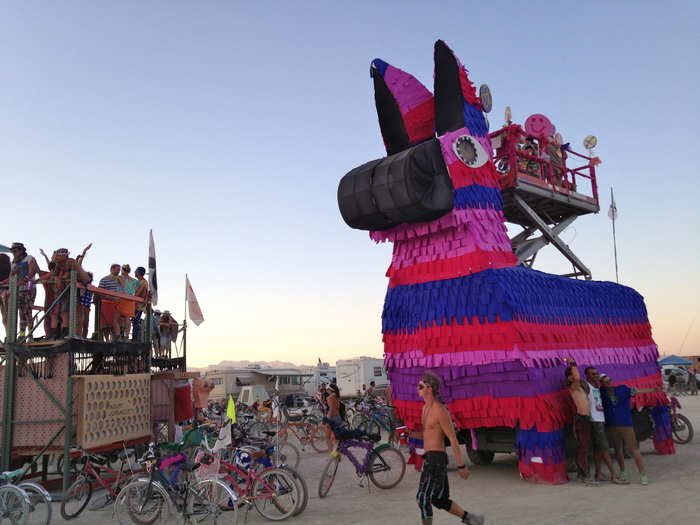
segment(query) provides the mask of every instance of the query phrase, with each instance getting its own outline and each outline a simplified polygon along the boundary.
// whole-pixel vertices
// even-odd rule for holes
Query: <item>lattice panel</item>
[[[77,442],[79,446],[88,449],[113,443],[145,437],[151,435],[150,410],[150,374],[131,374],[124,376],[112,376],[100,375],[75,377],[75,385],[78,390],[77,403]]]

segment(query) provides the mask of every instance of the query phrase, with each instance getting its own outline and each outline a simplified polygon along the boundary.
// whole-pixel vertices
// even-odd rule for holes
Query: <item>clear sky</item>
[[[336,205],[336,186],[343,174],[361,163],[384,155],[368,72],[370,60],[379,56],[432,86],[432,44],[444,38],[470,70],[475,84],[489,83],[493,94],[492,129],[501,125],[504,107],[509,104],[518,123],[533,113],[545,113],[575,148],[589,133],[598,136],[599,178],[604,212],[612,184],[620,213],[618,229],[621,281],[644,294],[658,345],[664,353],[677,353],[699,308],[698,152],[700,10],[696,1],[644,2],[489,2],[464,0],[452,2],[158,2],[3,2],[0,8],[0,163],[2,186],[1,244],[22,240],[33,253],[67,246],[74,254],[93,241],[86,267],[102,277],[112,262],[146,266],[148,229],[154,229],[159,269],[161,307],[183,316],[185,272],[189,274],[207,320],[189,331],[189,362],[196,367],[225,359],[282,360],[304,363],[363,355],[381,355],[380,314],[387,282],[384,273],[390,261],[390,245],[374,245],[365,233],[348,229],[341,219]],[[563,236],[599,280],[614,279],[610,221],[604,213],[579,219]],[[538,257],[539,269],[562,273],[570,270],[551,246]],[[682,352],[700,354],[700,318],[690,330]]]

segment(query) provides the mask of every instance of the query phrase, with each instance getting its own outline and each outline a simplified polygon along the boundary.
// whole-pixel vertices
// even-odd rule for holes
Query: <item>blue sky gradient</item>
[[[494,96],[491,129],[501,126],[504,106],[511,105],[516,123],[533,113],[545,113],[576,149],[589,133],[599,137],[601,207],[606,211],[612,184],[619,207],[618,238],[621,281],[644,294],[661,352],[677,353],[698,311],[698,179],[697,144],[700,11],[696,2],[559,2],[353,2],[126,2],[5,2],[0,9],[0,90],[3,112],[0,121],[0,164],[4,183],[1,243],[23,240],[33,253],[66,246],[74,253],[93,242],[86,266],[101,277],[112,262],[146,266],[148,228],[154,229],[159,267],[161,305],[181,317],[184,304],[184,273],[188,272],[207,320],[189,333],[189,362],[196,367],[226,359],[280,359],[303,363],[362,355],[381,355],[380,318],[391,246],[375,246],[364,233],[348,229],[340,218],[335,197],[338,179],[354,166],[384,154],[374,108],[368,63],[378,56],[432,86],[432,42],[442,37],[469,68],[475,84],[488,83]],[[563,236],[599,280],[614,280],[610,221],[604,213],[579,219]],[[570,270],[550,246],[538,258],[537,269],[561,273]],[[694,322],[682,352],[700,354],[700,323]]]

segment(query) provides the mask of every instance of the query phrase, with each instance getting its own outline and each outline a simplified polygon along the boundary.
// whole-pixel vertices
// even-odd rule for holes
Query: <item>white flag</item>
[[[198,326],[204,321],[203,315],[197,299],[195,294],[190,283],[187,274],[186,276],[186,298],[188,306],[189,316],[193,323]]]
[[[149,283],[149,288],[151,296],[151,304],[155,306],[158,300],[158,287],[157,283],[156,260],[154,241],[152,230],[149,230],[149,254],[148,261]]]
[[[608,217],[612,220],[617,220],[618,216],[618,212],[614,198],[614,196],[611,191],[611,201],[610,206],[608,212]]]

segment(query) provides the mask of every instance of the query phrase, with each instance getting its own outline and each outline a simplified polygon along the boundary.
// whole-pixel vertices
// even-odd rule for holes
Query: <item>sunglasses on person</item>
[[[417,388],[418,390],[422,390],[427,387],[429,387],[430,386],[422,383],[420,383],[417,386]]]

